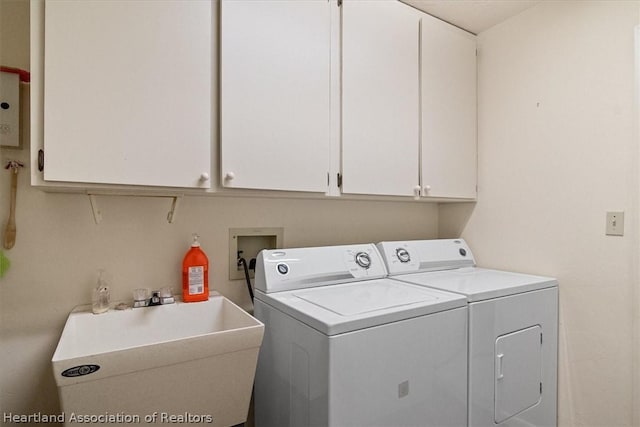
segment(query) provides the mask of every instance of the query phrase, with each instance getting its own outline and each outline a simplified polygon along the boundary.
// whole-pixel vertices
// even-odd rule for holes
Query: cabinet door
[[[331,27],[330,12],[331,3],[327,1],[272,0],[222,0],[221,15],[221,169],[223,185],[227,187],[322,192],[326,192],[329,161],[330,31]]]
[[[467,198],[476,198],[477,147],[476,132],[476,41],[474,36],[428,15],[423,15],[421,26],[421,47],[422,123],[421,182],[424,196]]]
[[[209,0],[178,1],[166,0],[90,1],[50,0],[45,3],[44,115],[45,180],[74,182],[186,187],[209,187],[208,175],[211,167],[212,6]]]
[[[397,1],[361,0],[352,0],[343,2],[342,43],[342,157],[343,193],[391,195],[412,195],[418,179],[419,153],[419,15],[415,10]]]

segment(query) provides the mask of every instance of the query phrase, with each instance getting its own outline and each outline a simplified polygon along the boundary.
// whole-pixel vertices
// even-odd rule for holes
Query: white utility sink
[[[112,311],[94,316],[90,311],[75,310],[69,315],[52,361],[53,369],[67,426],[80,422],[134,422],[138,420],[141,424],[198,423],[217,426],[227,426],[243,423],[247,415],[258,354],[264,331],[264,325],[224,297],[215,295],[205,302],[185,303]]]

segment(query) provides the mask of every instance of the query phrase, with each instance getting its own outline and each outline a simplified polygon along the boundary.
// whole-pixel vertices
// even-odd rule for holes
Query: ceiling
[[[479,33],[511,17],[516,15],[540,2],[531,0],[401,0],[404,2],[416,8],[475,34]]]

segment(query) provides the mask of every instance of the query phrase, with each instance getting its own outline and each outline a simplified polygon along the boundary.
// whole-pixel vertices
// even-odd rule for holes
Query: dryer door
[[[499,423],[535,405],[540,401],[542,389],[542,328],[538,325],[497,337],[495,344],[495,422]]]

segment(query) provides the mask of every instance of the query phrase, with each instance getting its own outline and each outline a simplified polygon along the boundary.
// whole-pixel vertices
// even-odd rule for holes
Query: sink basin
[[[246,421],[258,354],[265,326],[223,296],[213,296],[208,301],[193,303],[178,303],[160,306],[111,311],[94,316],[90,311],[74,310],[68,318],[52,360],[54,375],[58,386],[62,409],[69,425],[96,419],[79,420],[77,416],[121,416],[145,424],[165,424],[178,422],[225,426],[238,424]],[[110,421],[125,421],[121,418]],[[70,419],[72,413],[76,418]]]

